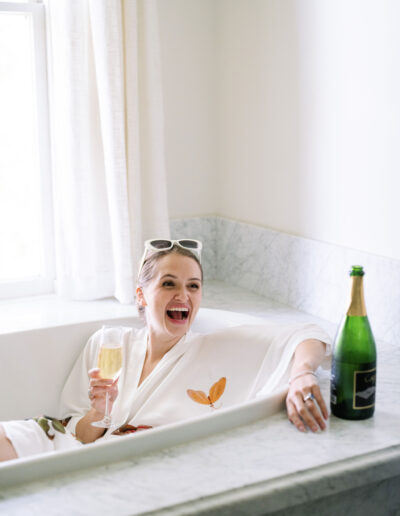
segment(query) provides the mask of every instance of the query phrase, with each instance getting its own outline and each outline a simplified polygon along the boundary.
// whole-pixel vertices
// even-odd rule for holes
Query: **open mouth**
[[[174,321],[175,322],[183,322],[188,319],[189,313],[189,309],[185,307],[176,307],[167,310],[167,315],[169,319]]]

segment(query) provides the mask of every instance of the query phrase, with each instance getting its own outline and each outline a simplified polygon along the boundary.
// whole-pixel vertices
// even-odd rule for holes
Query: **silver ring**
[[[311,392],[307,394],[303,399],[304,403],[309,400],[310,400],[314,401],[315,399],[314,395]]]
[[[94,396],[93,393],[92,394],[90,387],[88,390],[88,395],[89,399],[93,399]]]

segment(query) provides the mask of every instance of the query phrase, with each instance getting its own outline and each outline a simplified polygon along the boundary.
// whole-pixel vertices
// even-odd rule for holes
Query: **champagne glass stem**
[[[107,424],[109,424],[111,419],[109,413],[109,394],[107,391],[105,401],[105,405],[104,422]]]
[[[108,421],[109,417],[109,394],[107,391],[105,401],[105,412],[104,416]]]

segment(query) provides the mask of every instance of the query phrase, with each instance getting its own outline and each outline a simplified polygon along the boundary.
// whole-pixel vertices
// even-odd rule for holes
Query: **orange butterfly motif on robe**
[[[187,393],[192,400],[198,403],[208,405],[212,408],[216,408],[214,404],[222,395],[224,392],[226,384],[226,378],[222,377],[215,383],[211,386],[208,397],[203,391],[197,390],[188,389]]]

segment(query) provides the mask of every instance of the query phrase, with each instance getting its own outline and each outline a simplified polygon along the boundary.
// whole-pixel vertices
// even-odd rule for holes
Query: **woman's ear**
[[[143,289],[141,287],[137,287],[136,290],[136,298],[139,305],[143,307],[147,305],[146,301],[144,297]]]

